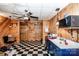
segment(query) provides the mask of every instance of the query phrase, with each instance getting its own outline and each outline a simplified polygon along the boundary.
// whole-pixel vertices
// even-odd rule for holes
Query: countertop
[[[67,40],[65,41],[69,44],[66,45],[64,41],[61,40],[60,41],[60,37],[55,38],[57,39],[49,39],[49,40],[61,49],[79,49],[79,43],[69,40],[70,39],[65,39],[63,40]],[[61,42],[61,43],[60,44],[60,42]]]

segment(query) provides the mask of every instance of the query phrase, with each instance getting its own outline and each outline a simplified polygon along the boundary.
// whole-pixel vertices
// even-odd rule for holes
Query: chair
[[[4,43],[7,44],[11,44],[15,42],[16,41],[14,37],[12,37],[4,36],[3,39]],[[13,39],[13,40],[12,41],[12,39]]]
[[[2,47],[2,49],[0,50],[5,51],[10,50],[10,48],[16,40],[15,39],[11,41],[10,39],[14,38],[12,36],[12,38],[7,36],[3,36],[3,38],[4,44],[7,46]]]

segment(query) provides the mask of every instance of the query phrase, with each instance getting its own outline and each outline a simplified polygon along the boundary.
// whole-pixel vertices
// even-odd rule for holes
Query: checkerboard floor
[[[6,55],[11,56],[48,56],[48,54],[46,50],[45,49],[44,45],[40,44],[41,45],[33,45],[26,42],[21,42],[21,43],[17,45],[13,45],[10,49],[10,51],[6,51],[6,53],[5,51]]]

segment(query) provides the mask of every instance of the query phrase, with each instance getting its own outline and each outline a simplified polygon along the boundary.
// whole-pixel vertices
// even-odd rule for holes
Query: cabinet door
[[[73,36],[72,40],[77,41],[77,30],[73,30],[72,35]]]
[[[78,37],[77,41],[79,42],[79,30],[78,30],[77,34],[78,33],[77,35]]]

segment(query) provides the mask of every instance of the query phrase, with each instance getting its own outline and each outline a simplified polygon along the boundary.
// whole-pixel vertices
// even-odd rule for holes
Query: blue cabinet
[[[59,49],[56,45],[54,45],[50,40],[46,41],[49,42],[47,44],[48,52],[49,54],[54,55],[55,55],[55,51]]]
[[[61,49],[52,42],[49,40],[48,39],[46,46],[47,44],[48,52],[49,54],[57,56],[79,56],[79,49]]]

